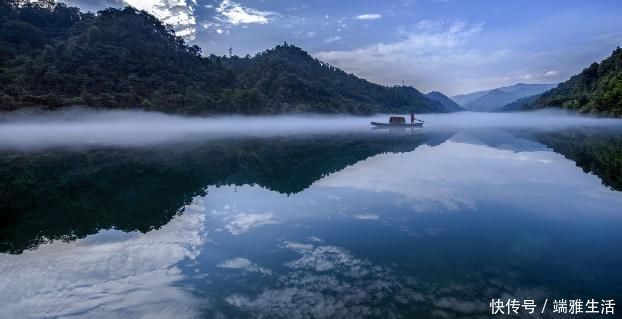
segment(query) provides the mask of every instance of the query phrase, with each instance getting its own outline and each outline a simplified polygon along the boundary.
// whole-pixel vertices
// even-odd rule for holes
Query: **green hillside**
[[[109,108],[138,108],[162,112],[191,114],[218,113],[264,114],[294,112],[369,114],[369,113],[446,112],[445,108],[438,102],[430,100],[413,87],[387,87],[371,83],[318,60],[299,48],[286,43],[251,57],[229,57],[205,56],[199,47],[186,44],[182,38],[175,36],[174,31],[150,14],[131,8],[102,10],[96,14],[81,12],[77,9],[47,1],[17,5],[16,0],[2,0],[0,6],[0,110],[15,110],[23,107],[40,106],[52,109],[70,105],[80,105]]]
[[[580,73],[572,77],[566,82],[559,84],[559,86],[542,94],[538,99],[526,106],[526,109],[532,109],[546,107],[560,107],[575,110],[582,113],[588,113],[622,117],[622,50],[618,47],[613,52],[611,56],[599,63],[594,63]]]

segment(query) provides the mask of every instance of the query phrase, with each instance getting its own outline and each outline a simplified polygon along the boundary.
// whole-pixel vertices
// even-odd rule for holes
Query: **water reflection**
[[[411,137],[361,134],[349,135],[261,139],[239,139],[135,149],[96,149],[85,151],[59,150],[55,152],[39,152],[6,153],[1,157],[0,174],[1,183],[0,196],[3,204],[2,221],[0,228],[0,250],[17,253],[55,239],[74,240],[104,229],[113,228],[121,230],[146,232],[163,226],[196,196],[205,195],[205,188],[211,185],[232,185],[256,184],[281,193],[298,193],[320,178],[378,153],[410,151],[432,138],[424,134]],[[432,135],[441,139],[449,137],[447,132]]]
[[[603,184],[619,191],[622,190],[622,151],[622,129],[618,128],[603,128],[585,127],[552,132],[545,134],[535,134],[534,137],[537,141],[550,147],[556,152],[563,155],[572,161],[578,166],[582,168],[584,172],[594,174],[598,176],[602,179]]]
[[[34,251],[26,251],[19,255],[0,255],[0,271],[4,274],[0,278],[0,293],[2,316],[14,318],[105,317],[111,318],[162,317],[192,317],[199,314],[199,302],[191,292],[178,284],[185,276],[177,264],[183,261],[195,259],[206,239],[206,232],[202,207],[189,206],[183,216],[174,219],[160,229],[145,234],[106,230],[78,241],[45,245]]]
[[[490,298],[622,298],[622,256],[615,253],[622,242],[620,213],[622,194],[618,192],[620,141],[618,131],[591,128],[550,132],[485,129],[450,131],[423,130],[418,134],[352,134],[291,138],[226,140],[219,143],[179,145],[168,149],[65,151],[4,156],[2,197],[12,200],[2,228],[3,251],[14,253],[0,255],[1,310],[6,314],[21,317],[136,317],[160,315],[166,317],[252,318],[485,317]],[[46,245],[51,238],[66,240]]]

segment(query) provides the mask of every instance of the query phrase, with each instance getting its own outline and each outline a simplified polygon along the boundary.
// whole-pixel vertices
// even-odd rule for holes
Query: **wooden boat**
[[[420,122],[411,124],[407,123],[402,123],[398,124],[394,123],[387,123],[371,122],[371,126],[372,125],[378,128],[400,128],[419,127],[423,127],[423,123]]]
[[[422,122],[412,123],[410,124],[406,123],[405,117],[393,116],[389,118],[389,123],[370,122],[372,123],[370,124],[378,128],[395,128],[402,127],[400,128],[417,127],[422,127],[423,123]]]

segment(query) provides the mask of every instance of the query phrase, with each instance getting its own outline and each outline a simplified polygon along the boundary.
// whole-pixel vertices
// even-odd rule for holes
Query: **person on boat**
[[[411,113],[410,115],[411,125],[414,124],[415,118],[415,117],[414,113]]]

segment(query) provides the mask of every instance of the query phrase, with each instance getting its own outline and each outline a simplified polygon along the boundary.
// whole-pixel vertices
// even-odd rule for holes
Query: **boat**
[[[402,128],[417,127],[423,127],[423,123],[417,123],[409,124],[405,123],[401,124],[381,123],[377,122],[371,122],[371,126],[372,125],[378,128],[397,128],[404,127]]]
[[[405,117],[393,116],[389,118],[389,123],[371,122],[371,125],[375,126],[377,128],[397,128],[422,127],[423,123],[422,122],[412,123],[406,123]]]

